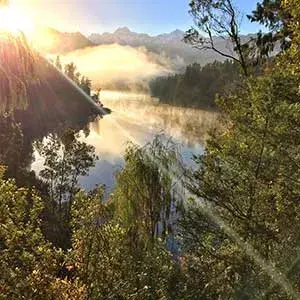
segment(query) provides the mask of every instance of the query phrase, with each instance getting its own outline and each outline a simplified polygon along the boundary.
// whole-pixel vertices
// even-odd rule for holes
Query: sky
[[[133,31],[147,33],[153,35],[172,31],[176,29],[186,30],[192,25],[192,21],[191,17],[188,13],[189,7],[189,0],[11,0],[11,5],[16,7],[28,17],[34,20],[36,24],[53,27],[59,30],[69,32],[74,32],[79,31],[85,34],[95,33],[93,32],[102,33],[106,31],[111,32],[120,27],[126,26]],[[244,14],[251,12],[255,8],[257,0],[235,0],[236,4]],[[242,29],[243,33],[248,33],[257,31],[257,26],[246,21],[246,16]]]

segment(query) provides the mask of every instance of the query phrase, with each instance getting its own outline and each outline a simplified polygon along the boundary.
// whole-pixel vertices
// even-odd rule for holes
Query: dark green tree
[[[78,268],[80,278],[87,288],[88,299],[171,299],[169,295],[174,295],[173,300],[177,294],[179,286],[174,289],[176,280],[173,279],[180,276],[180,270],[176,268],[176,262],[172,260],[170,253],[166,251],[164,242],[160,239],[157,225],[160,221],[163,231],[167,231],[166,223],[171,202],[171,184],[170,175],[172,167],[171,163],[176,155],[173,148],[168,148],[157,140],[152,144],[148,145],[144,148],[129,146],[125,157],[126,163],[124,170],[117,177],[117,185],[116,189],[108,202],[104,205],[102,197],[103,192],[101,189],[89,195],[81,193],[77,196],[73,206],[73,249],[72,258]]]
[[[0,117],[0,138],[1,142],[0,153],[0,164],[7,166],[7,172],[6,172],[9,177],[16,177],[19,169],[26,167],[22,161],[23,136],[22,131],[19,124],[14,121],[13,117],[8,115],[4,115],[3,117]]]
[[[291,15],[288,11],[283,8],[281,0],[264,0],[260,3],[257,3],[257,7],[248,17],[251,22],[255,22],[259,23],[269,29],[269,32],[265,33],[260,31],[257,36],[257,40],[256,44],[262,55],[267,55],[275,49],[276,43],[280,43],[281,49],[285,50],[290,47],[290,40],[292,31],[289,26],[291,19]]]
[[[149,85],[152,96],[159,98],[161,102],[177,106],[194,107],[209,110],[216,110],[217,108],[215,101],[216,96],[228,94],[233,91],[235,86],[241,79],[241,73],[238,63],[227,60],[224,62],[215,62],[202,67],[198,64],[187,66],[185,72],[182,74],[169,75],[168,77],[158,77],[152,80]]]
[[[80,80],[80,87],[87,95],[91,95],[91,81],[88,77],[82,76]]]
[[[165,237],[171,229],[168,225],[170,221],[172,213],[171,211],[174,206],[174,193],[176,182],[173,182],[173,177],[180,172],[180,164],[179,153],[176,145],[170,142],[166,144],[158,137],[153,142],[141,148],[134,145],[128,146],[125,156],[125,167],[117,176],[117,186],[114,192],[113,199],[116,206],[116,216],[124,227],[129,229],[130,235],[132,239],[132,245],[139,247],[139,242],[146,243],[161,235]]]
[[[65,65],[64,67],[64,71],[67,77],[71,79],[75,83],[78,85],[80,85],[80,74],[81,73],[77,72],[77,68],[75,64],[72,62],[70,63]]]
[[[45,159],[44,168],[40,171],[39,175],[48,188],[49,201],[45,197],[46,208],[44,215],[43,229],[48,239],[61,248],[66,249],[71,246],[70,211],[75,196],[80,189],[78,181],[80,176],[84,176],[88,174],[90,168],[94,165],[97,158],[94,147],[78,140],[79,136],[74,130],[68,129],[60,136],[56,134],[52,134],[48,136],[46,141],[36,143],[36,147],[40,155]]]

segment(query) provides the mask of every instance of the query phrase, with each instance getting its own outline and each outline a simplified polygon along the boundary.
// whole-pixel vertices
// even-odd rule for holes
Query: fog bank
[[[148,80],[156,76],[173,73],[174,65],[182,63],[180,60],[176,61],[168,58],[163,54],[160,55],[150,52],[143,47],[136,48],[129,46],[123,46],[116,44],[110,45],[101,45],[71,52],[61,57],[63,64],[74,62],[81,74],[89,77],[92,81],[94,88],[101,87],[106,89],[119,90],[125,89],[140,90],[144,90],[148,88]]]

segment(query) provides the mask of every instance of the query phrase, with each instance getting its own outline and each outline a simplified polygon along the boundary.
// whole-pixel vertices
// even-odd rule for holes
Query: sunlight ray
[[[240,247],[245,251],[245,252],[255,263],[258,266],[271,278],[274,283],[279,285],[289,296],[296,300],[300,299],[300,294],[296,291],[294,289],[284,274],[277,270],[275,266],[270,263],[265,261],[257,251],[248,243],[242,240],[242,239],[235,230],[224,221],[218,215],[211,207],[207,205],[200,199],[198,199],[198,203],[205,214],[216,224],[222,228],[225,233]],[[83,90],[78,87],[76,83],[69,78],[60,70],[56,68],[84,97],[87,101],[93,105],[102,115],[106,114],[102,107],[99,107]],[[144,146],[125,129],[113,118],[109,118],[109,120],[116,128],[120,130],[129,141],[141,147]],[[184,194],[189,195],[190,193],[187,189],[182,183],[180,178],[173,178],[180,186]]]

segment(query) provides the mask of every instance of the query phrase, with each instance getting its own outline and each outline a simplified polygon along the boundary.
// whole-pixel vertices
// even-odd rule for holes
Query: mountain
[[[33,80],[29,81],[27,89],[27,106],[23,109],[15,111],[16,120],[22,124],[22,129],[25,135],[33,138],[46,136],[49,132],[56,132],[61,130],[66,127],[77,128],[81,128],[88,123],[91,116],[95,116],[101,114],[99,110],[93,103],[93,101],[83,94],[81,90],[68,79],[42,56],[36,54],[35,58],[34,75],[39,80]]]
[[[97,33],[91,34],[88,38],[79,32],[71,33],[63,32],[50,28],[42,28],[38,30],[33,40],[34,45],[40,50],[50,53],[54,53],[60,55],[77,50],[100,45],[110,45],[117,44],[123,46],[128,46],[136,48],[144,48],[150,52],[158,55],[167,61],[170,60],[173,71],[183,71],[187,65],[197,62],[203,65],[215,61],[223,61],[226,59],[215,52],[211,50],[199,51],[183,41],[184,35],[184,31],[177,29],[169,33],[165,33],[153,36],[143,33],[132,32],[128,27],[120,27],[112,33],[106,32],[102,34]],[[226,39],[215,37],[215,46],[221,51],[233,55],[231,43]],[[242,39],[249,39],[249,36],[243,36]]]
[[[132,32],[128,27],[123,27],[110,34],[108,32],[101,34],[94,33],[89,36],[89,40],[95,44],[100,45],[116,44],[137,47],[145,47],[148,51],[167,56],[167,57],[177,61],[178,69],[192,63],[197,62],[203,65],[216,60],[223,61],[223,57],[210,50],[200,51],[183,42],[184,32],[178,29],[171,32],[153,36],[147,34]],[[227,52],[231,52],[228,41],[220,38],[216,38],[215,41],[217,48]]]
[[[16,121],[21,124],[24,135],[28,140],[33,140],[39,137],[44,137],[50,132],[56,132],[62,130],[65,126],[70,127],[81,127],[88,122],[90,117],[101,113],[92,100],[83,94],[81,90],[50,63],[41,54],[31,47],[23,35],[19,37],[15,37],[8,34],[0,36],[0,59],[3,63],[0,76],[0,103],[1,113],[9,112],[13,114]]]
[[[39,28],[36,32],[32,39],[33,44],[40,50],[45,52],[58,54],[62,54],[76,50],[94,46],[95,44],[92,42],[82,34],[78,32],[73,33],[61,32],[52,28]]]

